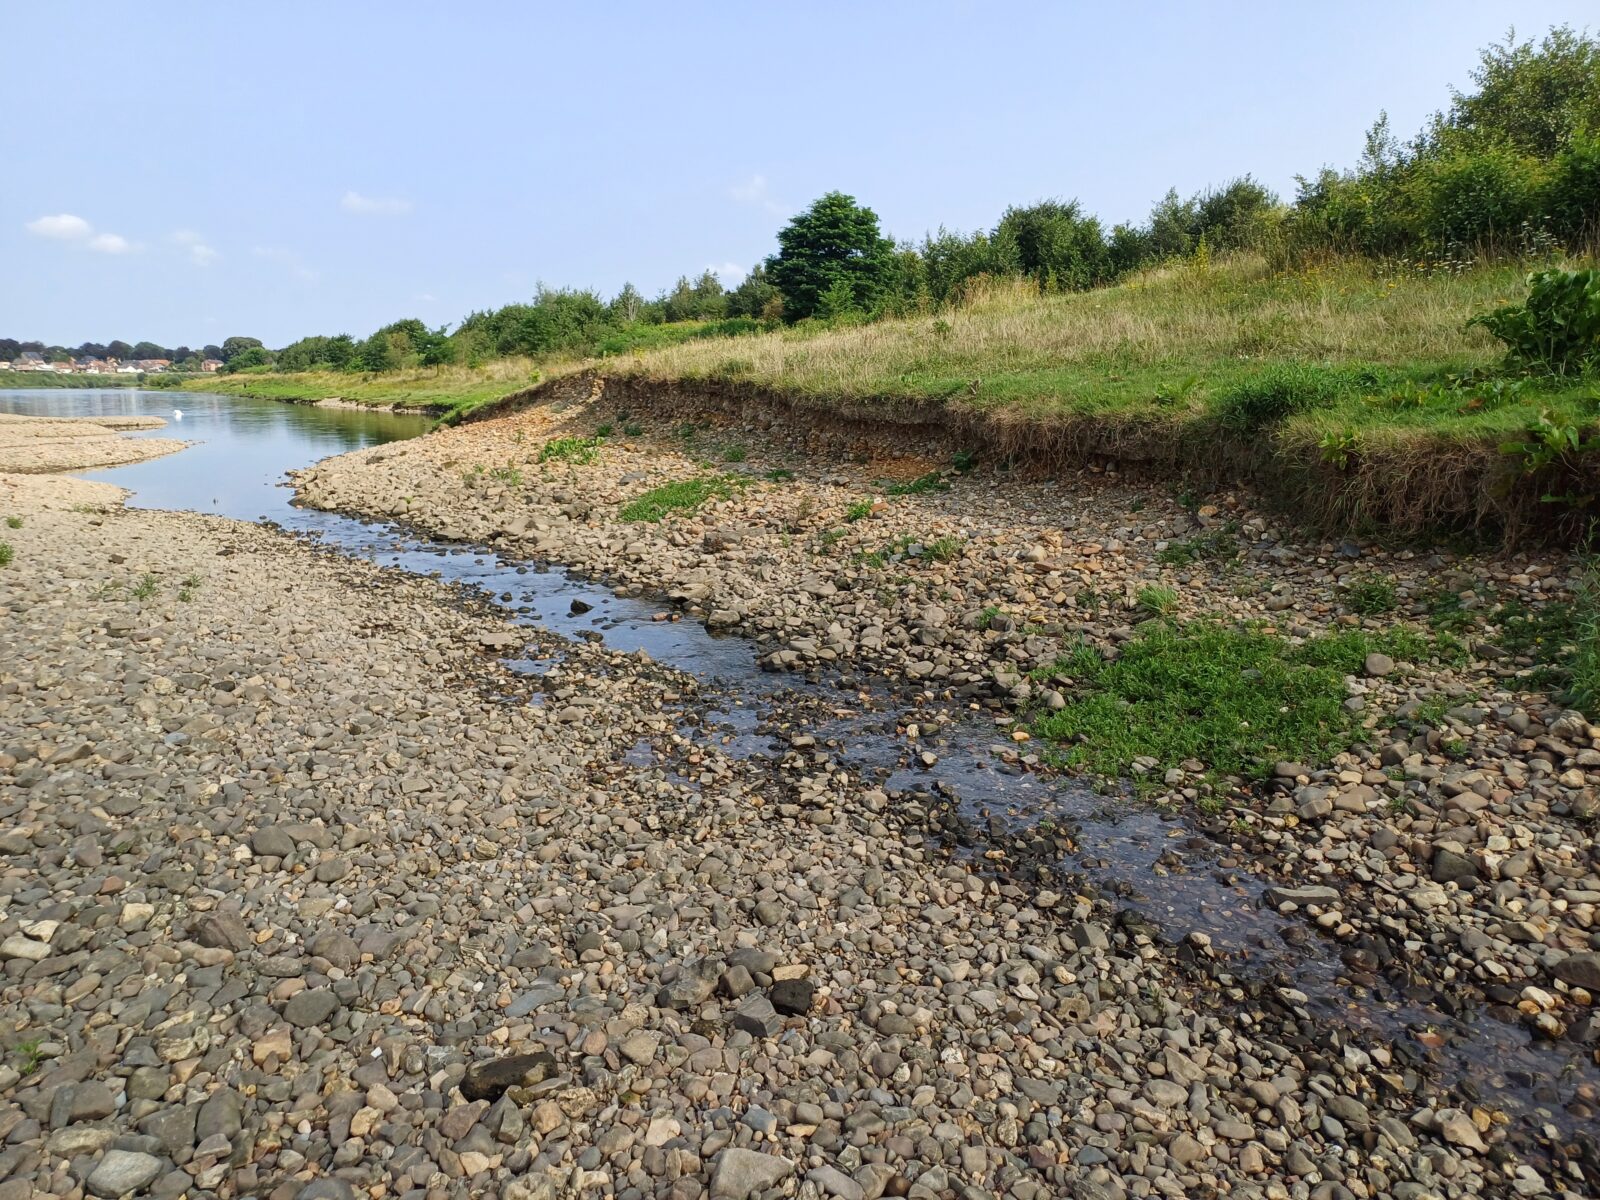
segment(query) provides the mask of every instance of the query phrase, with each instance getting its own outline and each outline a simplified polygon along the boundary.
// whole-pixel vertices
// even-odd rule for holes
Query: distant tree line
[[[800,322],[839,323],[924,312],[959,302],[976,279],[1027,277],[1044,293],[1089,289],[1164,262],[1238,251],[1259,252],[1278,268],[1338,256],[1417,260],[1438,264],[1562,250],[1592,252],[1600,240],[1600,42],[1561,26],[1537,42],[1508,39],[1483,51],[1471,77],[1475,90],[1459,93],[1409,141],[1399,141],[1381,115],[1355,168],[1299,177],[1295,199],[1287,203],[1249,175],[1184,197],[1171,189],[1140,223],[1104,224],[1075,200],[1052,199],[1006,209],[992,228],[967,233],[940,229],[914,244],[885,237],[876,214],[846,194],[830,191],[794,218],[777,234],[777,250],[729,291],[709,269],[648,300],[631,282],[608,300],[592,290],[540,287],[529,301],[468,314],[453,331],[411,318],[388,324],[361,341],[347,334],[307,337],[273,352],[253,338],[234,338],[200,353],[223,359],[228,371],[344,370],[378,372],[413,366],[475,364],[496,357],[621,354],[692,338],[733,334]],[[180,358],[184,354],[139,342],[130,356]],[[0,347],[38,348],[0,338]]]

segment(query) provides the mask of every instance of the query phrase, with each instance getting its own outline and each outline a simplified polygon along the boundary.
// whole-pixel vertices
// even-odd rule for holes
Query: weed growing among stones
[[[1369,575],[1349,585],[1346,602],[1352,611],[1363,616],[1378,615],[1391,612],[1399,605],[1395,582],[1385,575]]]
[[[712,498],[728,499],[733,496],[738,482],[726,476],[720,477],[703,476],[698,478],[672,482],[650,490],[622,507],[619,514],[621,519],[628,522],[657,522],[672,513],[694,511]]]
[[[569,437],[548,440],[540,451],[537,461],[542,464],[549,462],[565,462],[575,465],[590,465],[598,459],[604,435],[591,438]]]

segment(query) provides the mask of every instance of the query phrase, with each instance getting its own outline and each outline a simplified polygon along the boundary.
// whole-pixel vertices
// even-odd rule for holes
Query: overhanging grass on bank
[[[1501,450],[1543,419],[1558,427],[1593,428],[1600,381],[1516,379],[1499,371],[1504,349],[1469,318],[1523,296],[1526,265],[1504,264],[1461,270],[1446,265],[1349,263],[1276,274],[1256,255],[1178,264],[1145,272],[1111,288],[1045,296],[1026,280],[994,281],[957,310],[845,328],[797,328],[731,340],[701,340],[589,365],[599,374],[635,382],[687,384],[775,397],[851,418],[915,419],[942,425],[1002,456],[1064,468],[1102,457],[1174,471],[1255,479],[1314,525],[1416,532],[1485,527],[1573,536],[1584,523],[1583,498],[1600,490],[1599,468],[1568,455],[1533,472]]]

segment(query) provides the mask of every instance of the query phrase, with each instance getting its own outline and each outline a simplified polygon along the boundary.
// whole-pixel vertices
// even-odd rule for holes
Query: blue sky
[[[1593,0],[1203,4],[850,3],[760,4],[297,3],[139,6],[35,1],[8,5],[0,106],[12,119],[0,173],[0,335],[72,344],[115,337],[197,345],[244,333],[277,345],[307,333],[366,332],[401,315],[452,324],[468,311],[528,297],[538,281],[614,291],[630,280],[649,295],[709,265],[730,281],[769,252],[781,222],[825,190],[846,190],[873,207],[896,237],[992,225],[1007,204],[1074,195],[1109,222],[1141,218],[1170,185],[1185,193],[1249,172],[1288,195],[1296,173],[1353,163],[1380,108],[1407,134],[1467,79],[1477,51],[1515,20],[1520,35],[1595,21]]]

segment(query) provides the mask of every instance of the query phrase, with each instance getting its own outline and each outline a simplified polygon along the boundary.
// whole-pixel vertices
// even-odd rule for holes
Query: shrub
[[[844,521],[849,522],[857,522],[870,516],[872,509],[872,500],[862,500],[851,505],[844,514]]]
[[[1557,375],[1580,373],[1587,368],[1600,363],[1600,269],[1550,270],[1532,273],[1528,278],[1529,295],[1523,304],[1505,306],[1472,318],[1468,326],[1482,326],[1508,347],[1508,357],[1512,364]]]
[[[961,555],[961,542],[953,536],[944,536],[927,543],[924,549],[926,557],[936,562],[945,563],[958,559]]]
[[[6,524],[8,528],[15,529],[20,529],[23,525],[23,518],[13,515],[6,518]]]
[[[14,560],[14,550],[10,543],[6,542],[0,542],[0,566],[7,566]]]

